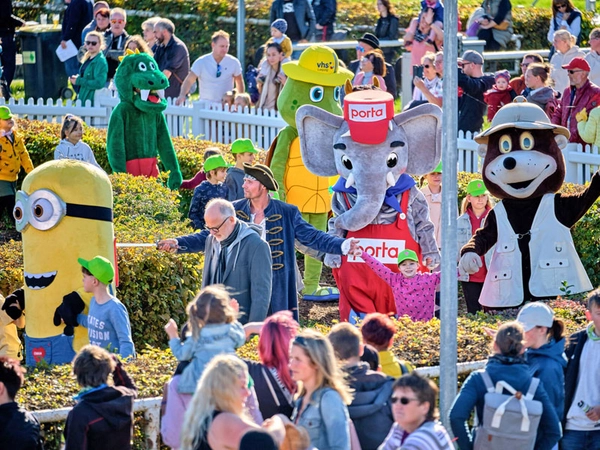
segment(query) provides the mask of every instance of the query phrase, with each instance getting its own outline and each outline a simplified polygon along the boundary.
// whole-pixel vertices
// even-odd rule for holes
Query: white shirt
[[[212,102],[217,102],[220,104],[225,93],[234,87],[234,77],[241,75],[242,71],[241,65],[238,59],[232,56],[227,54],[218,65],[211,52],[198,58],[192,65],[191,70],[199,79],[200,86],[199,91],[200,99]],[[217,78],[218,68],[221,75]]]

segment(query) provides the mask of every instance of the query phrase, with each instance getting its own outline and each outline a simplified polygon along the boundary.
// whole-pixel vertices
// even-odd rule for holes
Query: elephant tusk
[[[351,134],[349,129],[347,132],[343,133],[340,137],[351,137]]]
[[[393,129],[392,120],[390,120],[388,124],[389,126],[389,130],[392,131]]]
[[[395,186],[396,182],[394,176],[391,171],[387,173],[386,177],[386,181],[389,186],[390,187]]]
[[[346,181],[345,185],[346,189],[347,189],[354,185],[355,184],[355,180],[353,175],[354,174],[350,173]]]

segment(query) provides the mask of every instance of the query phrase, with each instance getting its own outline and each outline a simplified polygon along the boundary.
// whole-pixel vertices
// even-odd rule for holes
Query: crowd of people
[[[173,449],[308,449],[337,450],[455,449],[455,443],[441,422],[437,408],[438,387],[414,371],[411,365],[390,354],[397,328],[387,315],[374,312],[366,317],[360,328],[347,322],[334,325],[326,336],[311,329],[301,330],[289,311],[278,312],[259,322],[239,323],[238,304],[220,284],[203,288],[187,308],[188,320],[180,333],[172,318],[165,326],[171,348],[179,363],[164,391],[161,430],[163,442]],[[449,423],[459,449],[488,448],[481,443],[492,435],[496,445],[517,444],[518,448],[553,449],[559,442],[563,450],[597,449],[600,441],[600,388],[596,380],[600,362],[600,290],[588,294],[586,316],[589,322],[586,328],[566,337],[563,323],[544,302],[532,302],[521,308],[516,320],[485,331],[493,337],[490,356],[483,370],[470,373],[449,411]],[[81,388],[64,429],[66,450],[84,448],[131,448],[133,405],[138,390],[120,358],[98,345],[87,345],[78,352],[73,362],[73,374]],[[24,372],[17,359],[0,355],[0,443],[17,449],[43,449],[40,427],[34,415],[20,407],[15,398],[24,381]],[[258,361],[240,359],[234,351],[253,335],[258,335]],[[503,426],[494,428],[492,415],[510,415],[510,398],[516,398],[517,420],[506,419]],[[495,402],[488,392],[495,392],[505,403]],[[521,424],[523,407],[527,413],[527,426]],[[479,420],[472,423],[469,419],[474,409]],[[99,276],[95,265],[87,265]]]

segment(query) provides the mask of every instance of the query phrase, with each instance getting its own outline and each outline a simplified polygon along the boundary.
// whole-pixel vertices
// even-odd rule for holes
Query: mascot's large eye
[[[535,141],[533,135],[529,132],[525,132],[520,135],[520,145],[522,150],[530,150],[534,147],[535,143]]]
[[[390,153],[387,158],[387,162],[386,163],[388,168],[392,168],[396,166],[398,162],[398,158],[396,153]]]
[[[508,135],[503,135],[499,140],[499,151],[502,153],[509,153],[512,149],[512,141],[510,136]]]
[[[345,155],[343,155],[341,159],[342,161],[342,163],[346,169],[351,170],[352,170],[353,166],[351,160]]]
[[[46,190],[40,190],[35,192],[30,196],[29,215],[29,223],[35,228],[42,231],[49,230],[59,223],[66,212],[66,204],[57,196],[53,192]]]
[[[324,95],[324,91],[323,87],[319,86],[315,86],[310,89],[309,96],[310,94],[310,100],[315,103],[321,102],[323,99]]]
[[[340,100],[340,96],[341,88],[339,86],[334,88],[333,96],[335,101],[337,102]]]
[[[143,72],[147,71],[147,67],[145,63],[144,62],[140,62],[138,65],[138,69]]]
[[[153,62],[149,62],[150,71],[151,70],[153,71],[156,70],[156,67],[154,63]]]
[[[24,213],[23,209],[24,207],[21,201],[20,200],[15,203],[15,206],[13,210],[13,216],[18,226],[23,221],[24,217]]]

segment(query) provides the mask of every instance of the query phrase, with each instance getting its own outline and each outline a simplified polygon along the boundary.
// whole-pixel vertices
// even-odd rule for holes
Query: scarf
[[[398,200],[397,196],[413,187],[417,184],[409,174],[402,174],[398,179],[395,186],[389,187],[386,191],[384,203],[392,208],[399,213],[403,213]],[[340,177],[336,183],[331,189],[335,192],[353,194],[357,194],[356,188],[352,186],[348,188],[345,187],[346,179],[340,176]]]
[[[517,364],[525,364],[526,360],[524,355],[514,356],[510,356],[498,354],[494,354],[488,358],[488,362],[496,362],[502,364],[508,365]]]
[[[596,334],[596,332],[595,327],[593,323],[590,323],[587,328],[587,332],[588,338],[592,341],[600,341],[600,336]]]
[[[229,246],[236,240],[241,226],[239,222],[236,222],[234,229],[230,235],[222,241],[220,243],[221,249],[218,257],[219,259],[218,263],[214,277],[214,281],[217,285],[223,283],[224,276],[226,268],[228,249]]]
[[[105,388],[109,386],[105,383],[102,384],[96,387],[85,387],[79,391],[79,393],[72,398],[75,400],[79,400],[85,395]]]

